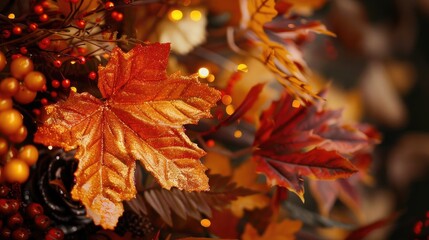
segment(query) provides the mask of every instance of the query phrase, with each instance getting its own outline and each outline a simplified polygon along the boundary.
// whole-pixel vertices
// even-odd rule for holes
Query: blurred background
[[[333,89],[327,103],[339,107],[344,107],[346,117],[352,120],[360,120],[374,124],[382,132],[383,140],[376,150],[373,168],[376,184],[373,188],[366,189],[366,196],[363,210],[369,218],[384,216],[389,212],[399,211],[400,216],[394,225],[384,233],[384,237],[392,239],[412,239],[413,233],[421,237],[416,239],[427,239],[427,234],[429,211],[429,69],[429,0],[377,0],[331,0],[316,10],[312,18],[321,19],[331,31],[337,34],[337,38],[319,37],[305,48],[305,58],[312,69],[332,83]],[[372,239],[379,239],[375,234]]]

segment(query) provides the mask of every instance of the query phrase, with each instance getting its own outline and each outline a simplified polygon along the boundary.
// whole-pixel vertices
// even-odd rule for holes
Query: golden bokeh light
[[[234,133],[234,137],[237,138],[243,137],[242,136],[242,131],[238,130],[237,129]]]
[[[198,74],[200,78],[207,78],[209,76],[210,72],[207,68],[203,67],[201,67],[200,69],[199,67]]]
[[[177,9],[173,10],[172,10],[169,15],[169,18],[173,21],[178,21],[182,19],[183,17],[183,12]]]
[[[235,110],[233,105],[228,105],[225,110],[228,115],[232,115],[233,114]]]
[[[292,107],[297,108],[299,108],[301,104],[300,103],[298,100],[293,100],[292,105]]]
[[[208,219],[202,219],[200,222],[201,226],[202,226],[206,228],[207,228],[211,226],[211,221]]]
[[[237,70],[241,72],[248,72],[248,66],[246,64],[242,63],[237,66]]]
[[[202,17],[202,13],[201,12],[197,10],[193,10],[192,12],[191,10],[190,16],[191,20],[196,21],[194,22],[200,21]]]

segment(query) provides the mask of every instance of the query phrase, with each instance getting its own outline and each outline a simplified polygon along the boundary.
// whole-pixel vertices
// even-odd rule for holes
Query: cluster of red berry
[[[51,226],[51,219],[45,215],[43,207],[37,203],[31,203],[26,206],[22,203],[8,185],[2,184],[0,187],[0,238],[3,239],[25,240],[31,237],[38,239],[53,240],[60,240],[64,238],[64,234],[62,230]]]

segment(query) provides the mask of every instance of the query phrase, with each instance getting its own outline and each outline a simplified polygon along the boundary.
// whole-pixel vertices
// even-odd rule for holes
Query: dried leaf
[[[139,159],[146,169],[151,172],[164,188],[176,187],[190,191],[208,190],[208,179],[204,172],[205,168],[198,159],[206,153],[189,140],[184,131],[183,124],[195,123],[201,118],[210,116],[209,110],[220,98],[219,92],[203,84],[199,83],[196,76],[184,77],[177,73],[167,76],[166,69],[169,51],[169,44],[154,44],[146,46],[139,45],[127,53],[123,53],[119,48],[115,48],[106,67],[99,67],[99,86],[103,100],[98,99],[87,93],[71,93],[67,100],[46,107],[43,122],[35,136],[35,142],[61,147],[68,151],[77,148],[76,157],[79,161],[76,177],[76,184],[72,191],[73,198],[80,199],[87,209],[88,215],[92,217],[96,224],[112,229],[116,224],[123,211],[122,201],[133,198],[136,192],[134,182],[135,159]]]
[[[307,80],[306,66],[303,66],[304,62],[298,63],[284,45],[270,39],[266,32],[264,25],[272,20],[277,14],[274,0],[252,0],[246,1],[242,0],[241,3],[242,15],[241,28],[253,32],[256,37],[255,44],[260,47],[260,53],[255,57],[260,61],[265,64],[269,70],[276,74],[277,79],[285,88],[288,92],[304,104],[304,100],[311,100],[318,97],[312,92]],[[301,53],[295,53],[299,55]]]
[[[258,164],[258,171],[266,175],[271,184],[283,186],[296,193],[303,199],[303,175],[316,179],[334,179],[347,177],[358,170],[351,160],[344,158],[369,148],[374,142],[358,127],[341,124],[341,111],[325,109],[323,101],[308,102],[306,107],[293,107],[293,98],[289,95],[283,95],[280,100],[273,103],[261,116],[261,125],[256,134],[254,145],[257,149],[254,153],[255,160]],[[333,205],[332,199],[327,198],[325,203],[329,206]],[[322,199],[323,193],[318,193],[319,199]]]
[[[302,226],[302,221],[284,220],[282,222],[276,223],[271,223],[266,229],[262,237],[253,226],[249,224],[246,225],[244,232],[241,237],[241,239],[246,240],[291,240],[295,239],[295,234],[300,230]]]
[[[210,182],[209,183],[211,188],[209,192],[190,192],[182,191],[176,188],[170,190],[166,190],[161,188],[153,188],[146,190],[141,194],[144,197],[138,201],[134,199],[130,201],[132,203],[136,205],[148,205],[155,210],[164,222],[173,227],[173,213],[185,220],[189,217],[199,221],[203,216],[210,217],[212,216],[212,209],[221,209],[225,207],[238,197],[251,195],[255,193],[253,190],[238,186],[234,183],[230,182],[230,177],[225,177],[217,174],[215,175],[209,175]],[[148,214],[148,212],[143,212],[143,214]]]
[[[276,15],[277,17],[277,12],[275,8],[275,0],[251,0],[249,1],[241,2],[243,8],[247,6],[247,11],[242,11],[243,16],[242,17],[242,22],[241,24],[254,31],[257,32],[263,31],[263,27],[266,23],[271,21]]]
[[[353,164],[334,151],[326,151],[317,148],[305,153],[293,153],[280,156],[276,155],[272,155],[268,152],[254,152],[259,157],[255,157],[255,161],[258,163],[257,171],[267,176],[268,182],[272,185],[277,185],[285,187],[294,192],[304,201],[303,195],[304,193],[302,176],[305,176],[316,179],[327,179],[331,180],[335,179],[348,177],[357,171]]]

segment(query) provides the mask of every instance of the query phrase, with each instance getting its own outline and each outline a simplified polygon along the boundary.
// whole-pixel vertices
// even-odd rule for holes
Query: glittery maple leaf
[[[124,53],[118,48],[114,49],[106,67],[99,67],[99,80],[98,85],[102,96],[101,100],[87,93],[71,93],[67,100],[46,107],[43,122],[35,136],[35,141],[47,145],[58,146],[68,150],[77,148],[76,157],[80,161],[76,174],[76,183],[72,191],[73,198],[81,200],[86,207],[88,214],[96,224],[112,229],[123,212],[122,201],[135,197],[136,192],[134,181],[135,160],[139,160],[149,172],[153,174],[162,187],[169,189],[173,187],[190,191],[209,190],[208,179],[204,172],[206,169],[198,159],[206,153],[189,140],[184,131],[184,124],[196,123],[200,118],[210,117],[210,108],[220,99],[220,93],[204,84],[199,83],[196,76],[184,77],[177,73],[167,76],[166,71],[170,44],[153,44],[145,46],[138,45],[128,53]]]

